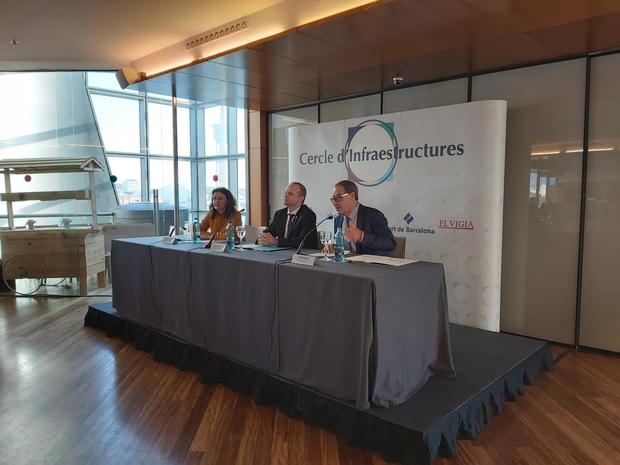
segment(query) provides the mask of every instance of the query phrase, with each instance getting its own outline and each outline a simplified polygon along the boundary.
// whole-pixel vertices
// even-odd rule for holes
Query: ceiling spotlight
[[[17,46],[19,42],[17,40],[13,39],[12,39],[8,41],[8,44],[12,46]]]
[[[393,82],[394,86],[399,87],[401,87],[402,86],[404,82],[404,78],[403,77],[399,75],[395,75],[393,78]]]

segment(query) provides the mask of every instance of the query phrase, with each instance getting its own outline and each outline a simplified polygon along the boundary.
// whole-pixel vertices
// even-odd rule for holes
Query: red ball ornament
[[[25,179],[26,182],[30,182],[32,179],[31,175],[25,175],[24,179]]]
[[[219,176],[216,174],[212,176],[214,177],[212,178],[214,182],[217,182],[219,180]]]

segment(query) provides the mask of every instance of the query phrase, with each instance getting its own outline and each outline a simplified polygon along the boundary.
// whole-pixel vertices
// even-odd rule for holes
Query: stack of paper
[[[262,245],[254,244],[247,244],[247,243],[240,247],[249,250],[261,251],[266,252],[273,252],[275,251],[291,249],[291,247],[271,246]]]
[[[314,253],[310,253],[306,255],[317,257],[322,257],[325,255],[329,258],[334,258],[334,254],[333,252],[325,254],[323,253],[325,252],[318,252]],[[346,255],[350,254],[352,252],[348,250],[345,250],[344,253]]]
[[[401,266],[417,262],[417,260],[411,260],[407,259],[373,255],[358,255],[350,257],[346,261],[353,262],[373,263],[394,266]]]

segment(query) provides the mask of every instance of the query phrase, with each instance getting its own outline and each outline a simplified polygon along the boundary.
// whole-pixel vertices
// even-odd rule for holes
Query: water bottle
[[[235,237],[235,228],[232,224],[231,222],[228,222],[226,229],[226,246],[228,250],[232,250],[234,249]]]
[[[342,227],[338,227],[336,232],[334,236],[334,260],[339,263],[343,263],[345,261],[344,254],[344,236],[342,231]]]
[[[193,221],[192,230],[192,239],[194,243],[200,243],[200,225],[197,219]]]

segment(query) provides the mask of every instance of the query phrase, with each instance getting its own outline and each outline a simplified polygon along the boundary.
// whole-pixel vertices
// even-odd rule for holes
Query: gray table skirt
[[[364,408],[374,405],[386,407],[404,402],[434,374],[452,376],[454,372],[449,338],[447,302],[443,265],[435,263],[420,262],[402,267],[349,263],[318,262],[318,266],[310,267],[288,263],[293,251],[266,252],[238,251],[223,253],[202,249],[191,243],[162,244],[159,237],[117,240],[112,242],[113,306],[127,318],[170,334],[213,352],[262,369]]]

